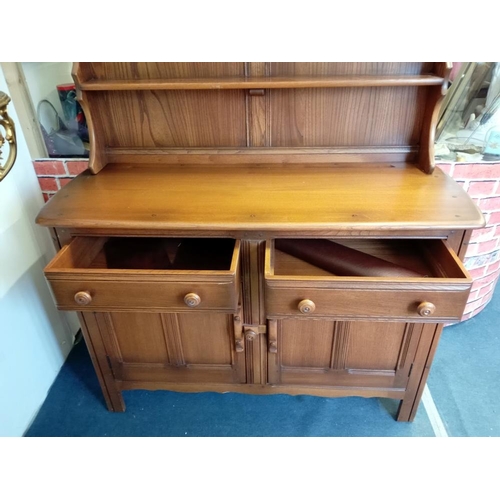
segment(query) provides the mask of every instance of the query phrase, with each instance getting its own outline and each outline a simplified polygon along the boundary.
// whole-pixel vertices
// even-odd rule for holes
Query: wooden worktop
[[[291,233],[317,235],[337,234],[351,231],[382,232],[477,228],[484,225],[483,215],[458,184],[438,169],[429,176],[410,164],[352,166],[332,165],[283,166],[271,165],[206,166],[184,165],[144,166],[109,165],[97,175],[85,171],[54,196],[40,212],[37,221],[41,225],[100,231],[188,233],[194,231],[215,235],[247,233],[256,236]]]

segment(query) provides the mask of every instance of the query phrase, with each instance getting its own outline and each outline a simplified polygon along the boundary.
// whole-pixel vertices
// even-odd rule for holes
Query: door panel
[[[189,365],[231,365],[233,361],[233,350],[234,340],[232,319],[232,315],[218,314],[204,314],[201,322],[199,316],[192,314],[178,314],[177,316],[181,338],[182,351],[184,362]]]
[[[410,323],[372,322],[347,322],[328,320],[314,320],[286,319],[284,320],[269,320],[270,342],[276,339],[277,353],[269,352],[269,382],[274,384],[295,385],[378,387],[404,389],[406,385],[411,366],[423,325]]]
[[[235,330],[238,326],[232,314],[218,313],[191,313],[174,314],[140,313],[84,313],[84,316],[90,315],[94,316],[107,351],[116,380],[137,381],[162,381],[176,383],[242,383],[246,382],[244,353],[235,351]]]
[[[137,363],[169,363],[169,359],[165,336],[162,327],[161,316],[156,314],[118,313],[116,314],[112,313],[108,315],[109,317],[109,322],[120,353],[120,357],[124,362]]]
[[[399,357],[404,346],[404,342],[406,333],[406,325],[403,323],[350,322],[349,324],[349,343],[346,364],[345,368],[350,369],[397,370]]]
[[[333,343],[334,336],[333,331],[332,322],[326,321],[286,321],[286,334],[283,334],[283,329],[281,329],[281,362],[283,367],[301,367],[322,368],[329,369],[331,366]]]

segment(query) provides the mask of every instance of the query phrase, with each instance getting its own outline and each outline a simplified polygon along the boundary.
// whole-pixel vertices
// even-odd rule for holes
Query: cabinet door
[[[285,320],[269,320],[269,382],[274,384],[337,387],[346,387],[387,388],[402,389],[406,387],[412,363],[422,328],[420,324],[396,322],[375,322],[353,321],[349,322],[322,320],[283,319]]]
[[[115,379],[126,383],[123,388],[133,388],[136,381],[138,386],[146,387],[149,382],[154,389],[154,384],[182,384],[245,383],[244,353],[235,351],[235,335],[241,327],[234,315],[222,313],[125,313],[119,313],[84,313],[84,316],[93,316],[102,338]]]

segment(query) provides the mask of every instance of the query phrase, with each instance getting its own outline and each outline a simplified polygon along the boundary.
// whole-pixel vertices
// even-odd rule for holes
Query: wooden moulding
[[[442,77],[443,81],[441,85],[430,90],[427,101],[425,114],[421,132],[419,160],[419,166],[424,173],[431,174],[434,170],[435,165],[434,152],[434,148],[435,130],[436,130],[440,107],[446,93],[450,74],[452,67],[452,63],[447,62],[445,63],[435,63],[435,70],[438,75]]]
[[[445,79],[441,76],[429,74],[430,75],[388,75],[318,76],[314,77],[296,76],[227,77],[225,78],[187,79],[129,80],[94,80],[80,81],[80,89],[87,91],[113,91],[136,90],[214,90],[237,89],[271,89],[294,88],[322,88],[355,87],[404,86],[429,86],[442,85]]]
[[[182,383],[176,383],[157,381],[117,381],[116,384],[123,390],[143,389],[150,390],[156,390],[160,389],[167,390],[185,392],[200,392],[200,390],[224,393],[229,392],[248,394],[277,394],[300,395],[312,395],[324,397],[345,397],[350,396],[392,398],[390,399],[403,400],[405,393],[404,389],[396,388],[370,388],[348,387],[330,387],[326,388],[320,387],[281,385],[263,385],[265,386],[250,384],[218,384],[210,383],[204,384]]]
[[[102,135],[97,132],[102,128],[102,124],[96,120],[92,111],[92,107],[89,103],[89,99],[81,88],[81,82],[94,76],[88,64],[74,63],[72,69],[72,76],[75,82],[77,91],[77,99],[81,106],[84,112],[89,134],[90,149],[89,166],[90,171],[95,174],[102,170],[107,163],[105,151],[105,146]]]
[[[356,163],[361,166],[371,166],[375,163],[390,162],[398,163],[416,161],[418,154],[418,148],[410,146],[395,147],[319,148],[286,148],[264,147],[251,147],[243,149],[225,148],[210,149],[202,148],[183,149],[179,148],[159,148],[155,149],[139,148],[107,148],[105,152],[109,163],[123,163],[157,165],[179,164],[200,165],[219,165],[224,164],[237,165],[260,164],[298,164],[327,163],[334,167],[339,164]]]

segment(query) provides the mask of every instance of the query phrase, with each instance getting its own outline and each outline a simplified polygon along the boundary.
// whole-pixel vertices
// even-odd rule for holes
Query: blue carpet
[[[440,415],[450,436],[500,436],[500,287],[497,286],[492,299],[482,312],[466,322],[445,328],[439,345],[428,381],[428,385]]]
[[[393,420],[397,407],[396,401],[382,399],[346,398],[331,399],[318,397],[277,395],[263,396],[245,395],[232,393],[224,394],[210,393],[186,394],[167,391],[127,391],[123,393],[127,409],[126,413],[111,413],[107,411],[86,347],[82,341],[72,351],[51,389],[37,417],[26,435],[31,436],[434,436],[433,431],[422,405],[413,424],[399,423]]]

